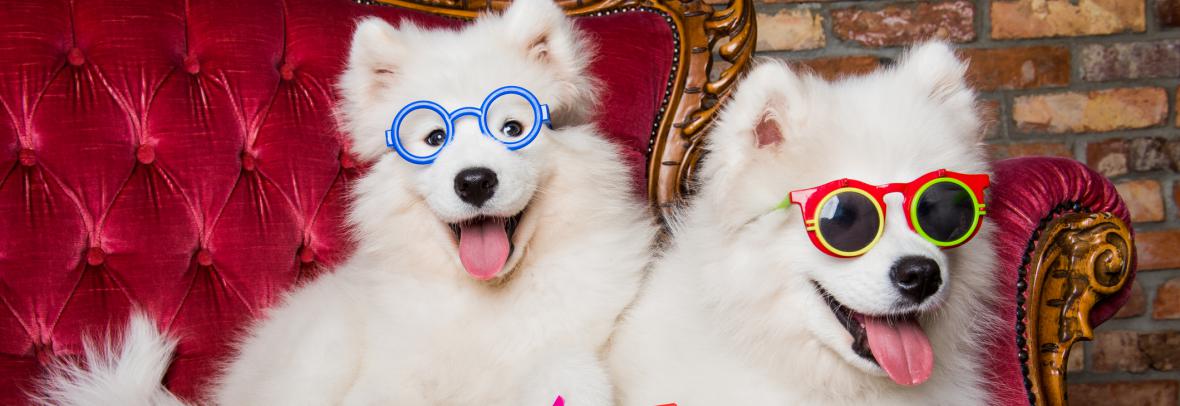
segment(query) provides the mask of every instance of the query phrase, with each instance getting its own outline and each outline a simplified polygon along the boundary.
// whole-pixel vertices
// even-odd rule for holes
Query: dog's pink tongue
[[[472,276],[480,280],[487,280],[493,278],[503,267],[509,255],[510,248],[507,233],[502,220],[485,220],[461,225],[459,240],[459,253],[461,261],[466,271]]]
[[[915,318],[911,317],[900,320],[891,320],[881,317],[865,316],[863,321],[872,355],[895,383],[908,386],[921,384],[930,377],[933,367],[933,353],[929,340]]]

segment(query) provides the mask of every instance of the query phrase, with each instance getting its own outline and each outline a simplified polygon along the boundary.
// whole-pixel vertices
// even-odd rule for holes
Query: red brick
[[[1175,77],[1180,76],[1180,40],[1167,40],[1163,41],[1105,44],[1093,44],[1082,47],[1079,55],[1082,79],[1089,81]]]
[[[1119,138],[1093,142],[1087,144],[1086,153],[1086,163],[1107,177],[1119,176],[1131,172],[1148,172],[1168,169],[1169,167],[1180,168],[1180,141],[1172,142],[1165,142],[1164,138],[1152,137],[1140,137],[1142,138],[1124,139]]]
[[[1150,137],[1128,139],[1128,168],[1133,171],[1140,172],[1147,172],[1157,170],[1165,170],[1171,166],[1171,161],[1166,150],[1166,144],[1164,138]]]
[[[1116,186],[1119,194],[1127,205],[1133,222],[1157,222],[1165,219],[1163,198],[1159,181],[1148,179],[1119,182]]]
[[[823,17],[814,10],[806,9],[783,9],[774,14],[757,13],[757,41],[756,48],[760,51],[789,51],[813,49],[825,47],[826,39],[823,29]]]
[[[1086,152],[1086,160],[1088,165],[1095,170],[1107,177],[1114,177],[1128,173],[1128,154],[1126,140],[1122,139],[1110,139],[1105,141],[1091,142],[1087,145]]]
[[[1180,0],[1157,0],[1157,16],[1162,27],[1180,27]]]
[[[1013,118],[1021,130],[1057,133],[1095,132],[1151,127],[1163,123],[1167,116],[1168,103],[1166,91],[1162,88],[1144,87],[1111,89],[1086,92],[1070,92],[1016,97],[1013,108]]]
[[[880,60],[876,57],[860,55],[862,56],[830,57],[791,62],[802,66],[828,80],[832,80],[844,77],[862,75],[876,70],[880,65]]]
[[[1180,139],[1174,139],[1172,140],[1166,140],[1162,149],[1162,151],[1170,162],[1170,166],[1173,171],[1180,171]]]
[[[1139,343],[1141,352],[1148,358],[1151,368],[1160,371],[1171,371],[1180,368],[1180,331],[1164,331],[1140,334]]]
[[[1035,142],[1031,143],[1019,143],[996,145],[990,147],[993,160],[1001,160],[1011,158],[1030,156],[1048,156],[1072,158],[1073,155],[1068,145],[1064,143],[1040,142]]]
[[[1138,256],[1138,269],[1144,271],[1180,268],[1180,255],[1176,255],[1180,250],[1180,230],[1171,230],[1140,232],[1136,233],[1135,238],[1136,249]]]
[[[1153,319],[1164,320],[1180,319],[1180,277],[1169,279],[1157,288],[1156,296],[1152,306],[1152,315]]]
[[[1052,46],[1035,46],[1029,47],[985,49],[964,49],[959,52],[969,60],[968,79],[975,88],[984,91],[1004,89],[1023,89],[1041,87],[1068,86],[1070,77],[1070,52],[1068,48]]]
[[[1071,347],[1067,360],[1067,372],[1079,372],[1084,370],[1084,360],[1085,346],[1079,342]]]
[[[1169,331],[1138,332],[1130,331],[1099,331],[1088,347],[1080,343],[1071,347],[1067,361],[1067,372],[1082,372],[1085,367],[1084,362],[1086,350],[1092,353],[1099,351],[1095,356],[1102,358],[1095,361],[1090,371],[1099,373],[1118,372],[1143,372],[1149,369],[1166,372],[1180,369],[1180,331],[1173,330]],[[1135,368],[1128,368],[1132,363]],[[1103,346],[1095,347],[1104,342]]]
[[[840,39],[859,43],[865,46],[874,47],[899,46],[933,38],[943,39],[955,42],[970,42],[976,38],[973,22],[975,10],[972,2],[963,0],[943,2],[921,2],[894,4],[882,8],[858,6],[832,10],[833,32]]]
[[[1132,331],[1100,331],[1095,333],[1093,343],[1090,347],[1091,351],[1091,372],[1145,372],[1148,368],[1148,359],[1139,349],[1139,333]]]
[[[1146,299],[1144,290],[1137,280],[1131,286],[1131,293],[1128,300],[1113,317],[1117,319],[1134,317],[1142,315],[1146,312]]]
[[[1176,381],[1152,380],[1134,381],[1076,384],[1068,384],[1067,395],[1068,406],[1177,406],[1177,400],[1180,396],[1180,382]]]
[[[1017,0],[1013,1],[995,0],[991,2],[991,37],[995,39],[1010,39],[1094,35],[1100,35],[1124,32],[1144,32],[1146,25],[1145,0]]]

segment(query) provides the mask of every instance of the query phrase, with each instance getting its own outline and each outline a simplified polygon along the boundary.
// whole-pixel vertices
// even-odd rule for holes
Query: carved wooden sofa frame
[[[1065,372],[1070,347],[1079,340],[1090,340],[1093,336],[1088,317],[1090,310],[1098,300],[1119,290],[1128,280],[1134,249],[1129,227],[1110,213],[1082,213],[1066,204],[1044,219],[1040,228],[1031,238],[1019,272],[1026,277],[1017,283],[1018,295],[1024,294],[1027,299],[1018,299],[1018,353],[1030,404],[1065,405]],[[674,71],[658,123],[653,130],[647,158],[647,191],[653,205],[662,213],[687,195],[686,186],[702,153],[702,142],[721,105],[740,77],[750,66],[756,40],[756,30],[753,0],[730,0],[729,4],[713,6],[701,0],[557,0],[569,16],[593,15],[637,8],[643,8],[661,12],[673,30],[677,48],[673,62]],[[375,0],[382,3],[454,18],[469,20],[484,12],[506,8],[508,0]],[[714,73],[714,64],[724,61],[724,68]]]

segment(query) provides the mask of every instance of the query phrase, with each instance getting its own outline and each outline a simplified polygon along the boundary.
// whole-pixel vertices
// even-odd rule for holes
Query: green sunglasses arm
[[[786,198],[778,205],[775,208],[775,210],[782,209],[786,209],[790,207],[793,203],[791,200],[790,194],[788,194]]]

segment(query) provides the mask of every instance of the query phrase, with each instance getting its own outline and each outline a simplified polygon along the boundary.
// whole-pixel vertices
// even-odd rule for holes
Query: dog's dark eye
[[[509,137],[517,137],[522,135],[523,130],[523,126],[519,121],[511,120],[506,122],[501,129],[501,133]]]
[[[446,140],[446,132],[440,129],[436,129],[429,133],[424,139],[427,144],[431,146],[441,146]]]

